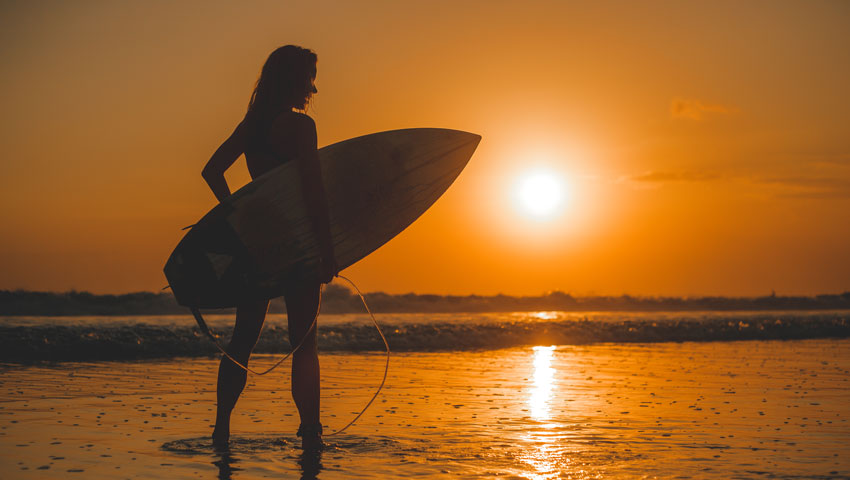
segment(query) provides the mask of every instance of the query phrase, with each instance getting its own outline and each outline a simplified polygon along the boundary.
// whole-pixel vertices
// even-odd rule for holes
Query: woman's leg
[[[301,345],[293,355],[292,366],[292,395],[299,412],[302,430],[313,429],[320,424],[319,418],[320,398],[320,374],[317,344],[317,328],[311,328],[317,313],[319,302],[320,288],[319,284],[298,285],[285,295],[287,309],[290,343],[292,348]],[[302,435],[302,442],[306,444],[309,439]]]
[[[239,397],[245,386],[247,378],[247,372],[227,358],[223,356],[220,363],[217,390],[217,407],[216,422],[213,434],[214,445],[225,446],[229,441],[231,413]],[[245,303],[237,307],[235,327],[229,344],[225,351],[244,365],[248,365],[250,355],[260,335],[269,303],[268,299],[254,302]]]

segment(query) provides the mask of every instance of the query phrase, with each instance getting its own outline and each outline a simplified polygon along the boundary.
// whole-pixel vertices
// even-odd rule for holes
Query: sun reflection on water
[[[533,376],[534,384],[529,401],[531,413],[531,417],[539,421],[548,420],[550,417],[550,402],[553,389],[553,382],[555,370],[551,366],[552,356],[556,346],[533,346],[534,356],[534,372]]]
[[[539,422],[546,422],[530,428],[529,434],[526,438],[528,446],[520,460],[531,468],[533,472],[527,472],[523,475],[535,480],[545,480],[558,478],[561,465],[557,461],[559,448],[554,443],[549,430],[555,428],[556,424],[547,422],[551,419],[550,403],[553,395],[555,370],[551,365],[555,346],[534,346],[533,351],[533,384],[529,401],[531,418]]]
[[[552,320],[558,318],[558,313],[553,311],[540,311],[536,312],[531,312],[528,316],[541,320]],[[549,347],[534,347],[537,348],[551,348]],[[555,347],[550,347],[553,348]]]

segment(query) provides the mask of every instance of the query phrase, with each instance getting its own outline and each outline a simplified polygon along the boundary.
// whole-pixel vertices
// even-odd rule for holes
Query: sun
[[[537,219],[549,219],[559,213],[564,202],[565,190],[562,180],[553,172],[542,170],[534,170],[526,173],[520,177],[516,185],[515,194],[518,207],[527,215]]]

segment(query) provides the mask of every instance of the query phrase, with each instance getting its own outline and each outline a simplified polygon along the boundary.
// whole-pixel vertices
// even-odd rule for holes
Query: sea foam
[[[542,312],[464,314],[394,314],[376,315],[392,351],[457,351],[508,348],[526,345],[572,345],[598,343],[633,343],[825,338],[850,337],[850,311],[790,312],[665,312],[642,313],[615,312]],[[5,317],[0,320],[0,362],[131,359],[213,355],[218,352],[210,340],[201,333],[190,316],[113,317]],[[323,315],[318,319],[320,351],[377,351],[385,349],[379,335],[365,315]],[[255,351],[259,353],[284,353],[290,351],[285,315],[270,315]],[[209,315],[208,323],[222,345],[226,345],[232,330],[233,315]]]

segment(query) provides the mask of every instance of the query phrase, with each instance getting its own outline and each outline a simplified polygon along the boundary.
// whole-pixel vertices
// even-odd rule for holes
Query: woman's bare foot
[[[302,424],[296,434],[302,438],[302,448],[305,452],[312,451],[314,452],[323,450],[324,446],[322,439],[322,424],[310,425],[304,425]]]
[[[218,451],[225,450],[229,449],[229,429],[221,428],[220,429],[217,425],[212,435],[212,442],[214,449]]]
[[[322,440],[321,436],[302,436],[302,449],[306,452],[313,452],[322,451],[324,448],[324,444]]]

